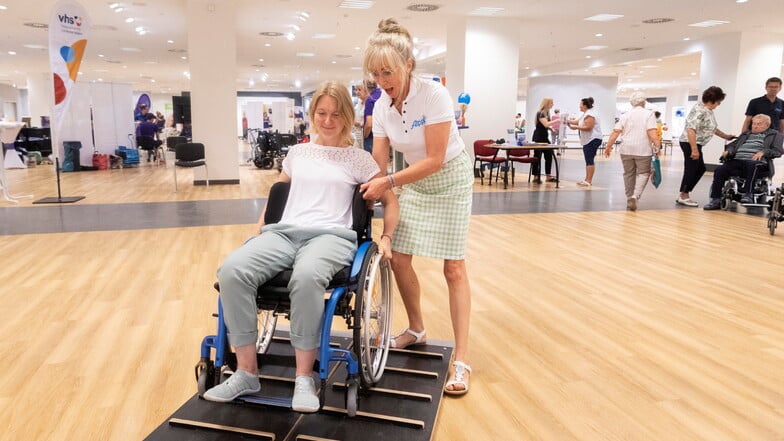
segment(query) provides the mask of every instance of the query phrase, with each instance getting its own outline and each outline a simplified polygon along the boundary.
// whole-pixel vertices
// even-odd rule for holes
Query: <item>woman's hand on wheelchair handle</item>
[[[385,234],[380,239],[378,245],[378,251],[382,256],[382,260],[390,260],[392,257],[391,244],[391,240],[390,236]]]
[[[387,177],[377,177],[365,183],[360,185],[360,190],[363,194],[363,198],[366,200],[378,200],[385,191],[390,188],[390,184]]]

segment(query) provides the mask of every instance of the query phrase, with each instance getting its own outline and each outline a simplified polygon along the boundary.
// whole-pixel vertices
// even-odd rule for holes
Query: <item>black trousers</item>
[[[721,198],[723,185],[731,176],[741,176],[745,177],[745,182],[743,188],[739,190],[744,194],[751,193],[753,189],[752,186],[755,179],[759,177],[767,176],[768,168],[767,163],[760,161],[730,159],[715,169],[713,180],[711,187],[710,196],[713,199]]]
[[[549,149],[545,150],[541,149],[534,149],[534,154],[536,161],[532,165],[532,170],[531,172],[533,176],[537,176],[541,175],[541,159],[544,155],[545,163],[545,174],[550,175],[551,173],[553,157],[553,150]]]
[[[687,142],[679,142],[684,156],[684,170],[682,180],[680,187],[680,192],[685,193],[689,193],[692,191],[706,171],[702,150],[702,146],[698,144],[699,158],[695,160],[691,158],[691,145]]]

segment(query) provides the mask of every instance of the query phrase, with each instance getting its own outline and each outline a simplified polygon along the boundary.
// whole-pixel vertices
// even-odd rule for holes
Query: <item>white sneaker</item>
[[[583,180],[579,182],[576,184],[579,186],[589,187],[593,185],[589,182]]]
[[[677,204],[692,207],[697,207],[698,205],[697,201],[691,200],[689,197],[688,199],[678,198],[676,201]]]
[[[205,400],[217,402],[230,402],[242,395],[252,394],[260,391],[260,383],[257,375],[241,370],[238,370],[233,374],[224,382],[206,391],[203,396]]]
[[[312,376],[297,376],[295,380],[295,387],[292,400],[292,410],[305,413],[313,413],[318,411],[320,407],[319,399],[315,387],[315,382]]]

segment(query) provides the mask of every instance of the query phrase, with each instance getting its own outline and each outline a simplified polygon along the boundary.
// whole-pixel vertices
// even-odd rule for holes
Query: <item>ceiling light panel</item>
[[[687,26],[696,27],[702,27],[704,28],[716,26],[729,23],[729,21],[717,20],[708,20],[704,21],[690,24]]]
[[[595,21],[604,22],[611,21],[619,19],[623,17],[623,15],[613,14],[599,14],[589,17],[588,17],[583,20],[591,21]]]
[[[595,51],[604,49],[608,47],[609,46],[601,45],[590,45],[588,46],[582,47],[581,50],[588,50]]]
[[[501,12],[505,10],[504,8],[494,7],[479,7],[468,13],[468,15],[481,16],[491,16],[496,15]]]
[[[375,1],[355,0],[344,0],[338,5],[340,8],[359,9],[368,9],[374,6]]]

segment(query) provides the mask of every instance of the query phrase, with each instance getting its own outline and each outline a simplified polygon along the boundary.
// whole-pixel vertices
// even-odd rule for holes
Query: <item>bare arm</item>
[[[385,190],[392,188],[393,181],[396,187],[420,180],[440,170],[444,161],[451,125],[451,121],[425,126],[425,144],[426,158],[406,168],[391,175],[392,179],[385,177],[378,177],[361,186],[366,200],[377,200]],[[389,142],[388,138],[383,138],[388,148],[383,152],[376,152],[376,141],[374,137],[374,158],[382,170],[386,170]],[[383,154],[383,158],[379,157]]]
[[[618,129],[614,129],[611,133],[607,142],[604,154],[606,156],[604,157],[609,157],[612,151],[614,145],[617,139],[620,135],[622,131]]]
[[[363,133],[364,138],[368,137],[372,131],[372,115],[367,115],[365,118]]]
[[[715,134],[720,137],[728,141],[734,139],[735,137],[734,135],[730,135],[725,133],[719,129],[717,127],[714,131]]]
[[[391,258],[391,240],[396,228],[399,218],[399,205],[396,195],[390,190],[386,190],[381,196],[380,200],[384,207],[383,229],[379,242],[380,253],[387,259]]]
[[[543,117],[541,118],[539,118],[538,121],[545,127],[549,129],[551,126],[552,122],[547,120],[547,118]]]
[[[652,128],[647,130],[647,134],[648,138],[650,141],[655,147],[654,154],[658,155],[661,149],[661,143],[658,135],[658,131],[656,128]]]
[[[569,124],[569,128],[575,130],[590,131],[594,129],[595,123],[595,118],[592,116],[587,116],[584,120],[584,125],[582,126],[577,125],[577,121],[571,122]]]

